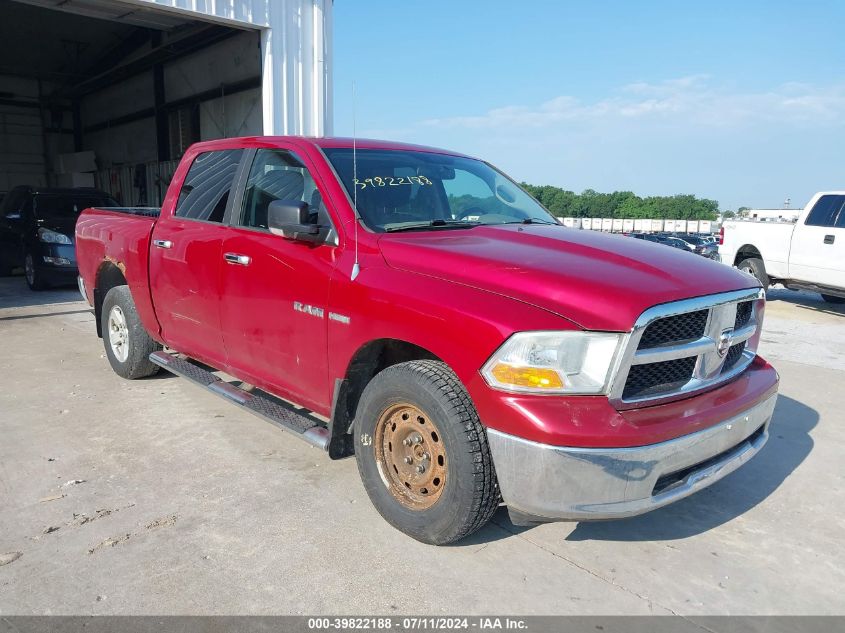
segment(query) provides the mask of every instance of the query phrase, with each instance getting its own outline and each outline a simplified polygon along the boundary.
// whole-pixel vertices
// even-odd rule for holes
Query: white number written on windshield
[[[385,177],[377,176],[362,180],[354,179],[354,185],[363,190],[368,187],[402,186],[403,185],[434,185],[431,180],[424,176],[394,177],[387,176]]]

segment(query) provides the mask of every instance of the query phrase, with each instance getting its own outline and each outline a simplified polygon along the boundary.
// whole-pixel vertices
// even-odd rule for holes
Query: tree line
[[[718,201],[696,197],[692,195],[652,196],[642,198],[629,191],[616,191],[612,193],[601,193],[588,189],[579,194],[550,185],[539,186],[521,183],[522,187],[542,204],[554,215],[560,217],[636,218],[706,220],[715,220],[719,213]]]

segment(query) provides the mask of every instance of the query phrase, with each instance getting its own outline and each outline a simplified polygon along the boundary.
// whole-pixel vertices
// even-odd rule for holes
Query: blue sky
[[[592,0],[570,1],[430,0],[426,1],[338,0],[334,4],[334,134],[352,135],[351,83],[357,85],[357,135],[445,147],[487,159],[518,179],[534,184],[551,184],[574,190],[630,190],[642,196],[687,193],[718,200],[722,208],[779,207],[786,197],[801,207],[816,190],[845,188],[845,1],[747,1],[669,2]]]

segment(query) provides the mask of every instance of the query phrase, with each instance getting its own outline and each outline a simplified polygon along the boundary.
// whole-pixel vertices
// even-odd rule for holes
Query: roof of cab
[[[364,150],[371,149],[417,151],[442,154],[463,157],[469,157],[459,152],[414,144],[365,138],[333,137],[286,136],[251,136],[247,137],[237,137],[207,141],[196,143],[193,147],[203,150],[243,147],[247,148],[266,147],[276,142],[309,143],[319,148],[352,148],[354,143],[355,148]]]

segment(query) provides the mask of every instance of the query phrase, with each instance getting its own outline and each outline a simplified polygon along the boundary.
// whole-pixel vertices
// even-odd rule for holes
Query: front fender
[[[430,352],[448,364],[466,387],[475,404],[491,401],[480,392],[489,389],[478,371],[492,353],[514,332],[528,330],[564,330],[579,329],[573,323],[541,308],[493,293],[436,278],[382,266],[363,267],[355,282],[338,274],[332,281],[328,335],[330,383],[345,376],[350,363],[358,350],[371,341],[382,339],[394,339],[413,344]],[[478,410],[484,421],[484,411]]]

